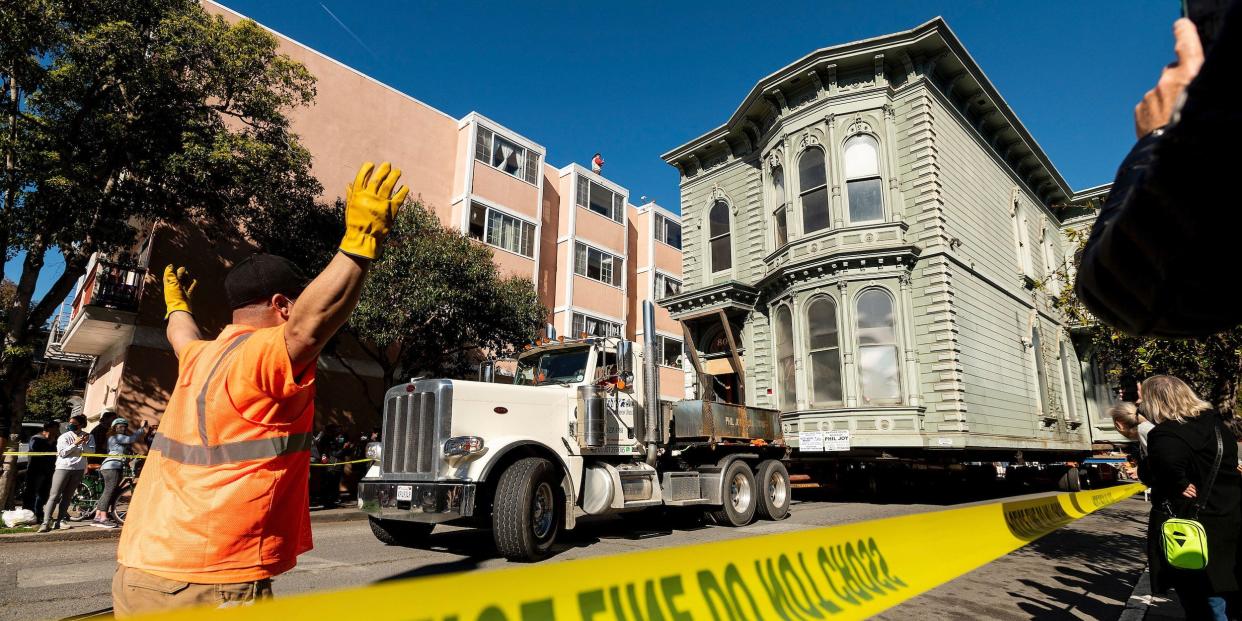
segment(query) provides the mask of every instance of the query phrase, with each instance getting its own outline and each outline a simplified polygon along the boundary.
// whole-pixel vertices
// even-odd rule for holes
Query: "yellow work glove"
[[[401,174],[400,169],[393,169],[388,162],[383,162],[376,170],[373,163],[367,161],[360,169],[353,183],[347,187],[345,215],[345,233],[339,248],[342,252],[360,258],[375,259],[383,242],[390,230],[398,209],[408,195],[408,188],[402,187],[394,193],[394,189]]]
[[[196,286],[197,282],[184,267],[176,268],[170,264],[164,269],[163,288],[166,307],[165,321],[174,311],[182,311],[192,314],[190,303],[190,298]]]

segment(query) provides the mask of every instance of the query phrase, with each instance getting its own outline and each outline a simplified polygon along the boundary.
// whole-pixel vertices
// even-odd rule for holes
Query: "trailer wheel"
[[[1080,473],[1078,467],[1068,467],[1058,482],[1058,488],[1062,491],[1077,492],[1082,490]]]
[[[750,523],[754,517],[759,500],[760,493],[753,473],[748,465],[739,459],[732,462],[725,470],[722,479],[723,483],[722,506],[710,512],[713,519],[718,525],[743,526]]]
[[[492,516],[493,533],[496,546],[501,555],[513,562],[534,562],[547,557],[563,522],[563,504],[558,498],[559,485],[556,478],[556,469],[549,460],[538,457],[528,457],[516,461],[500,476],[495,494]]]
[[[433,524],[390,519],[383,519],[372,516],[368,516],[371,530],[376,539],[387,545],[410,547],[416,547],[425,544],[435,525]]]
[[[757,511],[759,518],[777,521],[783,519],[788,515],[791,499],[791,488],[787,469],[782,462],[775,460],[768,460],[760,463],[757,471],[756,480],[759,491],[759,501],[757,505]]]

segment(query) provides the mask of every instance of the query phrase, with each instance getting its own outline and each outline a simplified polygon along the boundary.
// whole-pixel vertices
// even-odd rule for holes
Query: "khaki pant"
[[[252,582],[232,584],[197,584],[166,579],[143,571],[119,565],[112,582],[113,611],[116,619],[137,615],[195,606],[213,606],[219,608],[250,605],[256,601],[272,597],[271,579],[265,579]]]

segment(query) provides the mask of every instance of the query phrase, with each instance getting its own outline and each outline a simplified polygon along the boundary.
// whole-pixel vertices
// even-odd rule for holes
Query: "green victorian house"
[[[1089,448],[1093,439],[1118,439],[1103,418],[1110,397],[1092,363],[1081,360],[1044,280],[1066,260],[1064,232],[1071,206],[1107,191],[1103,187],[1075,194],[942,18],[937,18],[908,31],[817,50],[762,79],[721,126],[661,156],[681,173],[684,290],[660,302],[686,327],[688,390],[720,400],[780,410],[788,443],[810,450],[849,450],[851,455],[915,455],[927,449],[955,453],[957,460],[1007,460],[1019,452],[1063,456]]]

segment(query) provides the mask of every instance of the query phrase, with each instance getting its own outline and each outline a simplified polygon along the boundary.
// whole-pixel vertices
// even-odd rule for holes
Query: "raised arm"
[[[371,262],[377,257],[398,210],[409,192],[405,187],[394,190],[402,172],[384,161],[377,169],[368,161],[360,169],[353,183],[348,187],[345,216],[346,231],[338,252],[324,270],[311,281],[294,303],[285,328],[285,342],[295,373],[301,374],[317,357],[327,342],[348,319],[359,301],[364,279]]]
[[[190,298],[197,284],[185,268],[175,268],[170,264],[164,269],[163,288],[166,305],[166,335],[175,353],[179,358],[187,345],[203,338],[191,311]]]

